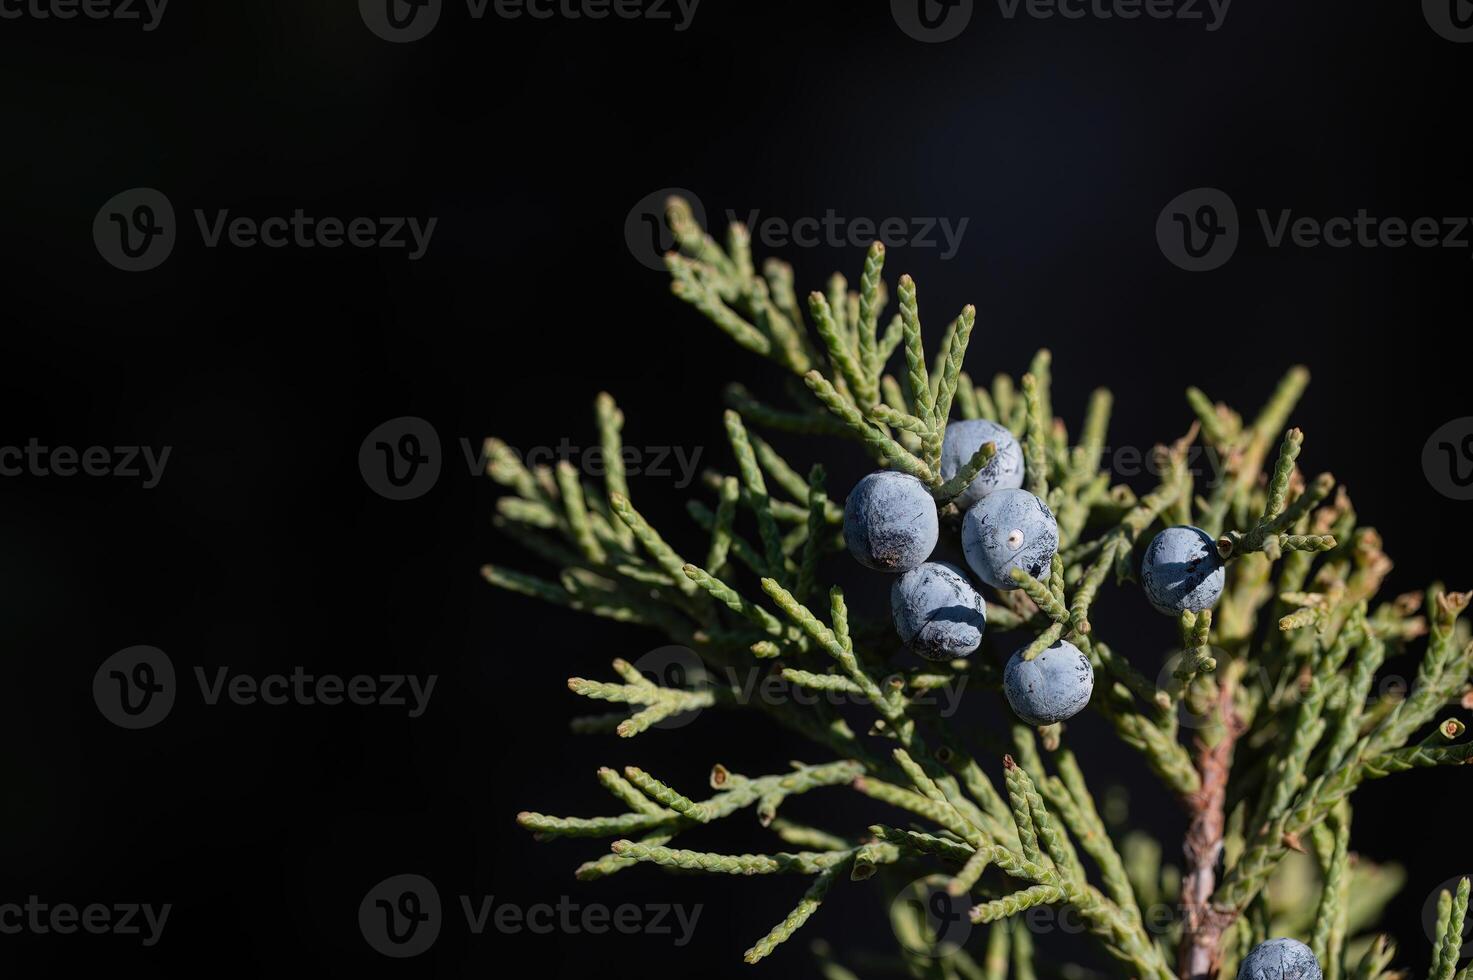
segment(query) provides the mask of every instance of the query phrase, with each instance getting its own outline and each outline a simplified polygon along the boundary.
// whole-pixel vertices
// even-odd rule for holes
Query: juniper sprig
[[[1463,723],[1443,712],[1467,700],[1473,648],[1462,614],[1471,596],[1434,585],[1423,595],[1377,598],[1390,561],[1328,472],[1306,481],[1298,466],[1314,452],[1300,428],[1284,429],[1309,377],[1295,366],[1251,419],[1188,388],[1183,436],[1155,450],[1161,482],[1140,496],[1101,467],[1112,395],[1095,391],[1075,445],[1051,404],[1052,355],[1042,350],[1019,381],[1002,372],[984,387],[962,366],[978,323],[970,305],[952,319],[928,360],[915,281],[900,275],[889,320],[884,247],[869,248],[855,290],[839,275],[799,304],[790,267],[774,259],[755,267],[746,230],[734,225],[724,246],[700,228],[684,201],[670,200],[667,217],[678,248],[666,258],[673,292],[740,345],[794,378],[792,406],[767,406],[737,384],[725,392],[732,474],[706,473],[707,499],[687,502],[696,530],[660,532],[642,515],[621,463],[623,414],[606,392],[594,404],[604,464],[601,481],[585,480],[572,466],[528,467],[498,439],[486,442],[487,473],[509,492],[497,502],[495,524],[554,569],[549,578],[488,564],[486,581],[521,595],[657,631],[706,668],[700,677],[652,681],[626,660],[614,661],[615,680],[570,679],[571,692],[620,710],[574,720],[574,731],[654,738],[667,720],[705,710],[763,713],[830,760],[752,778],[713,766],[708,796],[634,768],[597,774],[623,811],[582,819],[525,812],[517,820],[538,838],[602,837],[609,850],[576,870],[581,879],[603,879],[641,865],[714,874],[805,876],[790,911],[744,953],[755,964],[807,927],[835,888],[863,888],[888,897],[904,882],[940,875],[950,896],[975,895],[976,948],[925,949],[925,918],[892,904],[901,968],[913,975],[1032,979],[1051,951],[1035,946],[1022,915],[1041,906],[1069,905],[1129,977],[1192,980],[1225,974],[1274,934],[1299,934],[1329,980],[1391,980],[1392,945],[1368,933],[1402,876],[1352,852],[1352,794],[1364,781],[1473,759]],[[882,467],[918,479],[953,532],[962,517],[956,500],[1000,449],[986,441],[949,480],[942,475],[942,446],[951,416],[989,420],[1021,440],[1026,490],[1057,517],[1057,547],[1030,567],[1002,566],[987,602],[984,647],[970,658],[901,668],[887,663],[897,645],[891,625],[852,611],[836,586],[823,604],[823,562],[846,546],[822,460],[794,467],[762,435],[763,430],[850,440]],[[1026,629],[1018,660],[1040,670],[1044,650],[1070,648],[1094,683],[1091,705],[1180,802],[1189,818],[1183,868],[1162,862],[1162,844],[1111,826],[1109,807],[1092,796],[1063,724],[1015,725],[1009,754],[953,729],[927,695],[963,678],[995,692],[1004,674],[993,633]],[[1109,584],[1135,580],[1145,544],[1168,526],[1196,528],[1226,576],[1221,592],[1167,609],[1179,617],[1182,653],[1173,670],[1162,670],[1126,636],[1109,643],[1090,616]],[[737,819],[748,810],[775,840],[764,854],[683,847],[685,831]],[[1430,980],[1455,980],[1469,891],[1466,878],[1440,905]],[[823,698],[747,699],[730,670],[760,669],[793,688],[846,696],[871,717],[861,732]],[[1374,679],[1390,654],[1408,652],[1425,637],[1415,681],[1403,698],[1370,698]],[[827,795],[832,826],[807,826],[777,815],[785,799],[811,792]],[[1194,442],[1213,449],[1222,469],[1200,494],[1186,462]],[[889,821],[845,821],[848,793],[892,809]],[[873,962],[814,942],[826,976],[856,976],[842,961]],[[1164,900],[1180,908],[1164,934],[1143,912]]]

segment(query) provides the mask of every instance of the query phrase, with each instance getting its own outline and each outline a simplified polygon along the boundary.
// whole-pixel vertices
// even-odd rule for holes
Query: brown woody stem
[[[1234,672],[1226,671],[1217,691],[1216,713],[1219,722],[1198,740],[1197,765],[1201,779],[1200,789],[1185,799],[1191,818],[1183,846],[1187,867],[1182,886],[1183,931],[1179,951],[1178,972],[1181,980],[1214,980],[1221,966],[1223,935],[1236,919],[1236,911],[1213,906],[1210,899],[1216,887],[1216,866],[1222,855],[1225,820],[1225,800],[1234,747],[1245,726],[1233,707]]]

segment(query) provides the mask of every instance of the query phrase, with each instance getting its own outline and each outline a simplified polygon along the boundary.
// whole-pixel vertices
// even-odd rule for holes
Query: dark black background
[[[915,274],[931,339],[965,301],[981,311],[967,366],[976,377],[1023,370],[1037,345],[1055,350],[1056,410],[1076,424],[1094,384],[1116,390],[1112,445],[1144,447],[1185,430],[1187,383],[1250,411],[1289,363],[1308,363],[1315,379],[1294,418],[1309,434],[1301,464],[1337,474],[1398,563],[1388,589],[1470,585],[1466,508],[1430,488],[1419,459],[1432,429],[1468,412],[1464,362],[1452,345],[1468,324],[1469,249],[1266,248],[1254,209],[1312,214],[1459,215],[1472,206],[1460,99],[1472,51],[1436,36],[1414,4],[1235,3],[1217,32],[1199,22],[1006,19],[985,3],[959,40],[923,45],[902,34],[884,4],[702,2],[689,31],[646,20],[473,20],[454,2],[425,41],[390,45],[368,32],[352,3],[173,4],[155,32],[120,22],[2,20],[4,364],[0,444],[173,446],[163,482],[24,476],[0,480],[4,653],[0,900],[174,903],[157,948],[114,936],[0,936],[0,959],[21,977],[101,964],[178,975],[256,976],[284,970],[339,975],[741,973],[740,953],[787,911],[803,887],[794,879],[685,878],[639,869],[590,885],[570,876],[597,842],[534,844],[512,822],[518,809],[586,815],[610,809],[594,768],[639,763],[694,793],[714,760],[749,773],[776,771],[799,749],[740,718],[704,718],[672,737],[589,741],[566,734],[566,718],[587,709],[562,684],[660,644],[644,630],[566,615],[483,585],[480,563],[537,564],[490,529],[494,487],[463,468],[458,441],[496,434],[517,446],[594,443],[593,394],[609,389],[625,408],[631,445],[701,447],[702,462],[725,467],[720,387],[731,379],[775,391],[778,369],[733,347],[630,256],[623,223],[634,202],[663,187],[690,187],[711,213],[969,218],[959,253],[893,248],[887,272]],[[125,733],[98,715],[89,687],[103,657],[138,642],[161,646],[181,669],[439,674],[429,713],[414,721],[392,708],[204,706],[189,692],[157,729]],[[372,884],[400,871],[429,875],[444,897],[494,895],[498,902],[704,902],[694,943],[681,950],[660,936],[470,935],[451,918],[433,952],[407,963],[380,959],[358,935],[356,905]],[[1407,864],[1411,880],[1387,920],[1413,967],[1427,962],[1420,908],[1431,888],[1470,866],[1460,773],[1431,771],[1360,790],[1354,849]],[[317,216],[438,216],[428,255],[411,264],[401,251],[203,248],[192,209],[265,217],[300,207]],[[1162,258],[1152,229],[1167,200],[1199,185],[1227,190],[1244,216],[1244,242],[1224,269],[1190,275]],[[136,185],[162,189],[181,216],[181,243],[158,270],[125,275],[100,259],[89,229],[104,200]],[[445,470],[433,492],[393,503],[370,492],[357,472],[358,445],[373,426],[401,414],[429,419],[445,442]],[[1109,736],[1077,740],[1097,789],[1118,780],[1134,788],[1132,823],[1177,840],[1184,820]],[[844,888],[804,931],[879,951],[890,944],[879,908],[856,886]],[[1169,622],[1139,615],[1127,593],[1108,601],[1100,625],[1149,673],[1172,638]],[[634,481],[634,498],[678,546],[701,549],[668,479]],[[804,290],[837,268],[857,277],[861,250],[787,247]],[[862,471],[857,449],[784,441],[801,465],[820,452],[841,486]],[[777,977],[810,971],[801,940],[758,969]],[[816,819],[850,798],[837,791],[793,808]],[[1002,703],[986,694],[976,724],[1002,732]]]

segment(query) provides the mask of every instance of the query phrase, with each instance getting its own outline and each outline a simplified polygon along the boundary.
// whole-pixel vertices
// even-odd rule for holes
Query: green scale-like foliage
[[[643,863],[692,873],[806,875],[793,908],[745,952],[747,962],[763,960],[810,921],[834,887],[872,888],[942,874],[951,893],[979,895],[973,942],[934,958],[915,946],[923,927],[892,904],[899,957],[863,960],[866,975],[887,963],[906,975],[1032,979],[1050,954],[1026,929],[1022,914],[1041,905],[1069,905],[1129,977],[1190,977],[1188,946],[1205,941],[1179,922],[1160,928],[1142,910],[1185,899],[1186,882],[1209,885],[1210,962],[1226,974],[1257,941],[1291,934],[1310,942],[1328,980],[1393,978],[1391,943],[1367,931],[1402,880],[1397,867],[1352,859],[1351,796],[1360,783],[1421,767],[1464,764],[1473,753],[1461,722],[1437,716],[1467,694],[1473,651],[1461,615],[1469,596],[1433,585],[1423,594],[1377,599],[1390,560],[1329,473],[1305,480],[1297,467],[1305,435],[1285,427],[1309,375],[1293,367],[1251,421],[1189,388],[1190,431],[1155,450],[1160,483],[1140,497],[1100,468],[1112,396],[1095,391],[1075,446],[1051,405],[1052,356],[1042,350],[1019,381],[1001,372],[985,387],[962,368],[978,314],[969,305],[946,326],[940,350],[927,361],[915,281],[898,278],[897,311],[883,327],[885,248],[870,247],[855,292],[838,276],[800,305],[789,266],[772,259],[756,270],[746,229],[734,225],[724,247],[697,225],[684,201],[671,199],[667,216],[679,249],[667,257],[673,291],[739,344],[801,380],[790,407],[763,405],[737,384],[727,390],[733,473],[708,472],[688,509],[705,544],[686,555],[639,513],[621,464],[623,415],[607,393],[595,403],[605,474],[594,484],[569,467],[529,469],[499,440],[487,442],[488,473],[510,492],[498,502],[496,524],[557,570],[550,579],[491,565],[482,571],[491,584],[571,609],[646,626],[694,652],[710,670],[699,688],[661,687],[622,659],[613,664],[618,681],[569,680],[572,692],[628,710],[573,720],[574,731],[655,738],[665,718],[702,709],[762,712],[827,761],[751,778],[714,766],[709,796],[688,795],[638,768],[597,774],[623,811],[589,819],[522,813],[518,821],[537,836],[611,838],[608,853],[578,868],[580,879],[606,878]],[[951,520],[953,499],[996,451],[989,442],[951,482],[940,476],[941,434],[951,417],[994,419],[1022,438],[1029,488],[1059,515],[1060,549],[1046,582],[1019,575],[1020,588],[989,599],[990,630],[1032,630],[1031,655],[1064,637],[1089,655],[1097,675],[1092,705],[1193,815],[1218,813],[1212,856],[1185,873],[1160,859],[1176,849],[1114,826],[1087,786],[1063,725],[1012,728],[1012,754],[983,765],[932,706],[935,689],[968,681],[969,697],[1000,687],[996,656],[902,670],[887,668],[890,624],[852,618],[839,588],[822,593],[820,559],[842,549],[842,506],[829,496],[823,466],[793,467],[758,433],[764,430],[850,440],[879,464],[922,479]],[[1182,658],[1157,686],[1145,652],[1107,643],[1089,617],[1104,586],[1132,578],[1136,548],[1164,525],[1203,526],[1229,564],[1226,589],[1214,610],[1181,618]],[[872,728],[857,733],[823,697],[758,703],[720,679],[779,657],[784,683],[843,696],[872,712]],[[697,851],[672,845],[686,829],[737,818],[748,809],[775,839],[761,855]],[[785,798],[810,792],[862,795],[894,809],[891,823],[848,822],[837,799],[826,807],[835,827],[809,827],[777,815]],[[1431,980],[1454,980],[1468,896],[1467,880],[1440,904]],[[1417,679],[1404,698],[1368,697],[1383,660],[1422,647]],[[1206,494],[1197,493],[1186,460],[1198,442],[1224,463]],[[813,942],[825,976],[854,976],[844,952]]]

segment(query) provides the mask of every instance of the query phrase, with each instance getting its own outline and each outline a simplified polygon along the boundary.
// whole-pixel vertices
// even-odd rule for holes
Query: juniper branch
[[[876,717],[871,735],[891,741],[892,755],[874,752],[829,705],[740,704],[733,688],[663,689],[617,660],[617,682],[573,678],[577,694],[626,706],[633,713],[577,721],[579,731],[657,732],[656,721],[695,707],[749,708],[840,755],[844,761],[751,779],[714,767],[711,797],[697,801],[638,768],[600,771],[600,781],[629,812],[583,819],[524,813],[520,821],[538,836],[617,836],[613,851],[579,868],[579,877],[604,877],[640,863],[729,874],[802,873],[813,878],[794,910],[746,953],[761,960],[808,920],[842,872],[861,880],[888,863],[940,864],[959,893],[982,885],[983,874],[1016,878],[1018,889],[982,902],[978,918],[990,920],[1041,902],[1069,902],[1135,977],[1170,977],[1161,948],[1140,929],[1138,898],[1163,887],[1159,857],[1144,864],[1116,849],[1058,725],[1043,730],[1058,775],[1048,776],[1031,732],[1016,737],[1022,766],[1006,766],[1006,800],[919,694],[962,676],[995,688],[998,669],[981,658],[880,679],[891,643],[873,621],[852,622],[842,592],[831,590],[827,624],[808,605],[819,589],[819,558],[837,544],[842,509],[824,494],[821,467],[794,468],[750,427],[859,440],[878,462],[921,479],[941,505],[965,488],[996,451],[987,445],[949,482],[939,476],[939,448],[953,403],[965,418],[994,418],[1024,440],[1028,486],[1056,511],[1062,547],[1045,576],[1018,578],[1020,588],[988,603],[990,633],[1029,626],[1031,655],[1065,635],[1088,655],[1097,673],[1093,704],[1189,809],[1185,980],[1268,933],[1264,884],[1290,848],[1313,842],[1326,874],[1312,935],[1328,979],[1384,977],[1390,947],[1376,947],[1351,970],[1340,960],[1361,890],[1350,884],[1349,797],[1360,783],[1422,766],[1462,764],[1473,756],[1460,722],[1447,718],[1430,737],[1412,741],[1469,682],[1473,650],[1458,619],[1469,597],[1431,589],[1425,619],[1401,603],[1372,602],[1391,562],[1327,473],[1305,484],[1296,471],[1304,437],[1284,426],[1309,377],[1293,368],[1251,423],[1192,388],[1193,432],[1158,454],[1166,465],[1160,485],[1140,499],[1099,470],[1112,398],[1102,389],[1093,394],[1074,449],[1051,403],[1051,353],[1039,351],[1020,387],[1004,372],[982,389],[963,364],[976,313],[967,306],[929,360],[922,345],[915,282],[899,278],[897,311],[881,336],[883,247],[870,248],[855,292],[837,275],[808,300],[820,347],[807,334],[790,266],[769,259],[756,271],[747,232],[735,225],[722,247],[677,200],[667,210],[679,251],[667,260],[673,291],[741,346],[777,363],[790,377],[794,408],[775,408],[730,385],[727,424],[738,475],[705,475],[717,503],[687,502],[688,512],[707,533],[704,568],[687,561],[631,502],[621,458],[623,415],[606,393],[595,402],[605,480],[585,484],[571,467],[526,467],[502,442],[486,441],[487,473],[506,490],[494,523],[555,569],[547,578],[487,565],[490,583],[524,596],[657,630],[719,667],[757,656],[784,658],[774,670],[788,685],[862,698]],[[1117,652],[1097,635],[1090,613],[1109,581],[1130,578],[1141,536],[1171,522],[1194,523],[1221,537],[1234,564],[1218,608],[1183,620],[1184,664],[1161,690],[1147,678],[1136,650]],[[783,799],[813,786],[844,786],[934,825],[935,833],[873,825],[870,839],[777,819]],[[748,808],[791,849],[766,855],[670,847],[674,836]],[[998,925],[982,965],[958,954],[942,975],[1001,977],[1007,957],[1018,980],[1034,978],[1031,937]],[[1428,645],[1409,695],[1368,705],[1369,688],[1384,657],[1425,632]],[[1198,433],[1227,465],[1206,499],[1194,499],[1184,451]],[[1173,706],[1213,707],[1193,755],[1181,741]],[[1451,939],[1453,897],[1431,980],[1457,976],[1441,950]],[[750,570],[777,613],[741,593]],[[736,531],[739,507],[755,516],[756,544]],[[895,379],[883,365],[903,345],[906,369]],[[1103,891],[1086,882],[1081,853],[1099,870]],[[1260,613],[1281,625],[1260,644]]]

